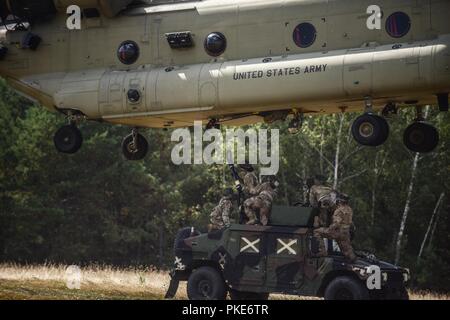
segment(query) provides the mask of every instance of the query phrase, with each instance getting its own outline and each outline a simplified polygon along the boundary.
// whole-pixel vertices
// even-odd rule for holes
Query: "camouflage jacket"
[[[247,173],[246,173],[243,179],[244,189],[244,191],[248,197],[255,196],[259,194],[258,189],[259,184],[258,179],[255,173],[253,172],[249,172]]]
[[[225,226],[229,226],[230,224],[230,218],[233,208],[233,206],[232,201],[230,197],[222,197],[219,203],[213,210],[210,216],[211,220],[211,223],[218,225]]]
[[[333,190],[329,187],[321,185],[315,185],[311,187],[310,192],[310,199],[309,199],[311,207],[319,207],[319,204],[322,208],[328,206],[323,204],[330,202],[328,198],[329,196]]]

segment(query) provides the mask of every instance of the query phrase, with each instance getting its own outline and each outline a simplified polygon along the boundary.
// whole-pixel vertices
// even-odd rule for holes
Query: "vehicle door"
[[[264,233],[260,232],[244,231],[232,231],[229,246],[230,251],[235,252],[236,255],[234,259],[232,272],[231,283],[238,285],[263,285],[265,278],[265,268],[266,264],[265,249],[265,238]]]
[[[279,289],[291,289],[298,288],[303,283],[304,273],[305,250],[304,249],[305,244],[302,236],[300,234],[292,233],[273,232],[268,234],[267,247],[267,277],[266,284],[267,286]]]

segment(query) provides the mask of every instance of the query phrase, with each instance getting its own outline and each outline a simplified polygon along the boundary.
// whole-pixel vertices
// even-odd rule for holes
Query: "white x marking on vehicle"
[[[174,263],[176,267],[176,270],[185,270],[186,266],[182,263],[182,259],[178,257],[175,257],[175,263]]]
[[[226,263],[226,253],[223,254],[219,252],[219,264],[222,268],[223,269]]]
[[[295,244],[297,244],[297,239],[291,240],[292,239],[287,239],[292,241],[288,242],[290,243],[286,243],[281,239],[277,239],[277,240],[281,245],[282,246],[277,252],[277,254],[279,254],[286,250],[290,251],[289,252],[289,254],[296,254],[296,251],[291,247]]]
[[[248,249],[252,249],[254,252],[259,253],[259,249],[255,246],[260,242],[260,239],[259,238],[253,241],[251,241],[244,237],[241,237],[241,239],[247,244],[241,248],[240,252],[243,252]]]

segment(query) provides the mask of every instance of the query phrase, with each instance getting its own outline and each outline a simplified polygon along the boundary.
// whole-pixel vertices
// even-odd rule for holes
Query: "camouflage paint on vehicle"
[[[377,293],[381,294],[387,290],[404,290],[406,270],[378,260],[374,257],[361,255],[357,261],[351,263],[338,252],[329,251],[329,257],[314,257],[314,251],[317,246],[314,242],[312,223],[318,209],[298,207],[286,207],[274,206],[272,214],[272,221],[278,225],[262,226],[255,226],[235,224],[225,229],[185,239],[182,245],[176,248],[175,252],[177,264],[174,271],[178,276],[180,280],[187,280],[192,271],[202,266],[212,266],[220,272],[229,289],[245,292],[266,293],[282,293],[295,295],[316,296],[323,296],[326,287],[335,277],[345,275],[365,282],[370,274],[361,271],[372,265],[378,265],[387,278],[383,280],[383,289]]]

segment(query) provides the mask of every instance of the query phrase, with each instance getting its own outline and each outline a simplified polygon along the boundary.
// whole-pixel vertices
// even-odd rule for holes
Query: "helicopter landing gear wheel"
[[[413,152],[426,153],[432,152],[437,146],[439,142],[439,134],[437,129],[433,126],[423,121],[419,121],[412,124],[405,130],[404,135],[404,143],[407,148]]]
[[[146,139],[143,135],[139,134],[135,128],[129,136],[125,137],[122,143],[122,151],[126,159],[132,161],[136,161],[141,160],[147,155],[148,151],[148,143]]]
[[[69,124],[62,127],[55,133],[54,138],[54,144],[56,148],[59,152],[69,154],[73,154],[77,152],[81,147],[83,142],[83,138],[80,130],[73,124]]]
[[[389,126],[387,122],[384,118],[374,114],[370,113],[366,113],[355,120],[352,126],[352,134],[355,140],[360,144],[366,146],[379,146],[383,144],[387,139],[389,135]]]

